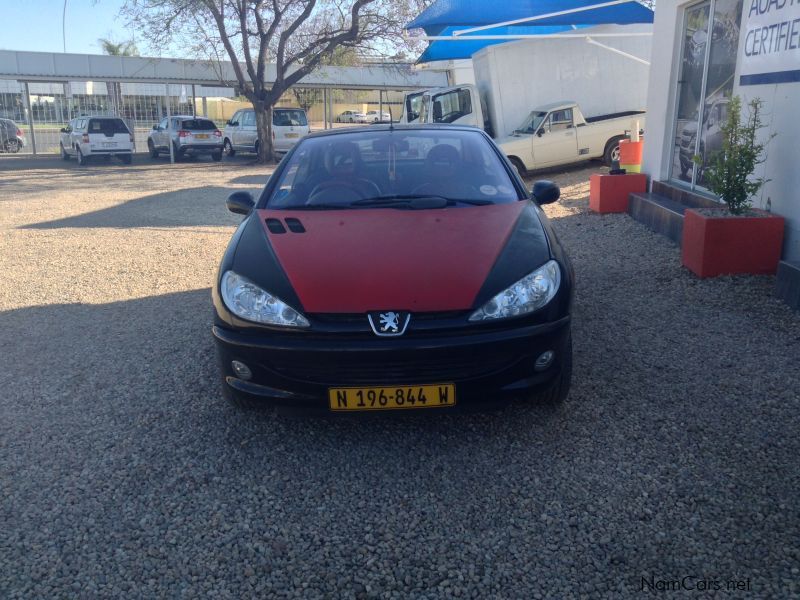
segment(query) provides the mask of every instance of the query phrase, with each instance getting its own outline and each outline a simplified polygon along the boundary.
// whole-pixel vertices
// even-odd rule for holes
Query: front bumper
[[[570,317],[552,322],[510,329],[436,336],[357,339],[331,337],[327,339],[235,331],[217,325],[213,327],[221,370],[225,383],[234,393],[259,398],[276,405],[309,410],[328,410],[328,389],[332,387],[415,385],[438,383],[455,383],[457,408],[472,405],[495,406],[500,398],[546,390],[561,373],[563,359],[569,350]],[[555,351],[555,359],[548,369],[538,373],[534,368],[535,359],[546,350]],[[251,369],[253,376],[248,382],[237,378],[231,366],[233,360],[241,361]]]

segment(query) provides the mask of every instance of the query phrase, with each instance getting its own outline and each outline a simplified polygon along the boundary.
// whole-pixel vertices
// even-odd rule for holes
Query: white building
[[[800,261],[800,105],[800,3],[796,0],[658,0],[655,18],[647,106],[648,111],[642,170],[656,180],[706,195],[702,168],[691,163],[692,154],[707,155],[719,146],[719,125],[726,113],[727,99],[734,95],[741,96],[745,116],[747,103],[755,97],[764,101],[763,115],[765,126],[761,133],[764,140],[774,134],[767,147],[767,158],[755,175],[769,180],[754,200],[754,205],[784,216],[786,220],[783,260]]]

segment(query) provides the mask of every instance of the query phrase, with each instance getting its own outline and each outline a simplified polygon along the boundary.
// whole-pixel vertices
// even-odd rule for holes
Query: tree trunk
[[[274,162],[274,157],[272,132],[272,106],[266,102],[258,101],[253,103],[257,126],[259,144],[258,155],[258,162],[265,164],[269,164]]]

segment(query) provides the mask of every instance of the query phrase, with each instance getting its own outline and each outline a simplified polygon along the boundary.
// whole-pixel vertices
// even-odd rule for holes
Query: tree
[[[99,38],[98,41],[104,54],[115,56],[139,56],[139,52],[133,40],[125,41],[117,43],[110,39],[106,38]]]
[[[322,97],[321,90],[316,88],[299,88],[295,87],[292,90],[298,105],[307,112],[311,109],[311,107],[319,102]]]
[[[98,41],[104,54],[114,56],[139,56],[139,52],[133,40],[119,42],[115,42],[108,38],[99,38]],[[110,94],[114,108],[118,115],[122,116],[122,109],[123,105],[121,84],[118,82],[109,82],[106,84]]]
[[[284,93],[319,66],[329,63],[337,54],[352,55],[354,50],[375,55],[384,55],[402,39],[402,27],[408,20],[408,10],[398,10],[394,0],[126,0],[123,11],[148,42],[155,47],[163,47],[178,40],[190,41],[196,52],[220,59],[225,56],[231,63],[240,93],[251,102],[255,110],[260,143],[259,160],[264,163],[272,160],[272,108]],[[265,80],[268,76],[275,80],[269,84]]]

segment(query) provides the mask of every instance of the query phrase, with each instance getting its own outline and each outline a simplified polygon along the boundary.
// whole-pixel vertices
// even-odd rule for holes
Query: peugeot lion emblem
[[[379,336],[398,336],[404,333],[410,321],[411,316],[409,312],[391,311],[376,313],[368,313],[368,319],[374,333]]]

